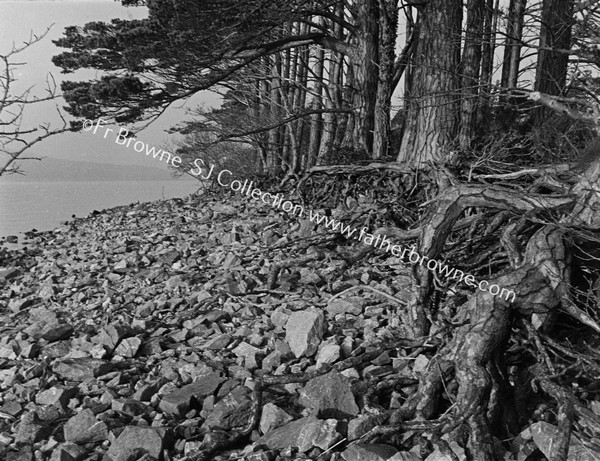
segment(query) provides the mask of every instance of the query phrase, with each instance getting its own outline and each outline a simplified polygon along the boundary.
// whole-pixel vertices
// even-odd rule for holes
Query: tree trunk
[[[375,126],[375,111],[377,95],[378,79],[379,49],[378,45],[379,39],[379,11],[378,0],[362,0],[358,6],[358,18],[359,24],[357,32],[357,42],[355,51],[352,57],[352,62],[354,69],[353,75],[355,82],[355,100],[357,105],[356,122],[353,135],[355,148],[359,148],[365,151],[371,157],[373,153],[373,134]]]
[[[511,0],[510,4],[505,43],[501,85],[505,88],[517,88],[520,59],[521,45],[526,0]]]
[[[458,70],[460,59],[462,8],[462,0],[429,0],[421,10],[419,20],[419,42],[417,47],[413,80],[407,99],[409,106],[406,127],[397,160],[401,162],[406,162],[418,167],[429,161],[442,160],[451,144],[456,140],[460,99]]]
[[[487,0],[486,3],[484,18],[484,40],[482,48],[481,79],[480,101],[479,105],[477,125],[480,126],[484,121],[489,119],[489,115],[491,103],[491,93],[495,50],[496,46],[496,40],[498,17],[499,0]]]
[[[470,147],[475,129],[479,89],[479,73],[481,61],[483,36],[483,24],[485,0],[468,0],[467,5],[467,19],[464,50],[462,60],[462,77],[463,81],[462,86],[463,93],[461,109],[460,148],[466,150]]]
[[[379,0],[379,16],[380,20],[379,37],[379,79],[377,90],[374,120],[373,150],[372,159],[379,159],[388,155],[391,129],[390,124],[390,105],[391,101],[395,58],[395,45],[397,33],[398,19],[398,4],[397,0]]]
[[[316,162],[321,142],[322,132],[322,125],[323,119],[322,114],[316,113],[311,116],[310,129],[310,138],[308,152],[302,170],[313,166]],[[313,91],[314,93],[311,103],[311,108],[315,110],[320,110],[323,106],[323,77],[324,71],[325,51],[322,47],[318,47],[315,56],[315,63],[314,74],[315,82]],[[320,25],[324,26],[325,21],[323,20]]]
[[[573,21],[573,2],[562,0],[544,0],[543,5],[538,58],[536,73],[535,90],[549,95],[560,95],[565,91],[569,55],[565,53],[554,50],[571,48],[571,36]],[[539,126],[546,118],[548,109],[541,107],[534,114],[535,123]]]

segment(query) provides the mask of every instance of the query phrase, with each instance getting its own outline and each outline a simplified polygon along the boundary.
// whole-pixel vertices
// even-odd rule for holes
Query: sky
[[[12,88],[17,93],[32,88],[32,95],[44,97],[47,79],[54,80],[59,85],[62,80],[88,80],[97,76],[96,71],[88,70],[66,75],[51,63],[51,57],[65,50],[54,45],[52,41],[62,36],[65,26],[80,25],[93,21],[109,21],[113,18],[140,19],[147,16],[147,9],[143,7],[124,7],[112,0],[0,0],[0,54],[4,55],[12,49],[13,45],[19,45],[30,39],[32,33],[40,35],[50,26],[50,31],[43,39],[16,56],[13,60],[24,64],[15,69],[14,76],[17,80]],[[33,147],[28,154],[71,160],[77,160],[103,163],[160,166],[157,162],[115,143],[116,136],[109,135],[104,140],[99,129],[95,135],[90,132],[66,133],[49,138]],[[138,139],[151,146],[161,147],[171,145],[175,137],[166,133],[167,129],[187,118],[186,108],[194,108],[200,105],[208,107],[217,103],[218,97],[209,92],[203,92],[182,103],[176,103],[155,122],[138,135]],[[55,102],[42,103],[27,107],[23,125],[28,127],[48,122],[51,127],[60,127],[62,123],[56,109],[56,105],[63,106],[65,101],[59,100]],[[116,134],[119,128],[111,125]]]

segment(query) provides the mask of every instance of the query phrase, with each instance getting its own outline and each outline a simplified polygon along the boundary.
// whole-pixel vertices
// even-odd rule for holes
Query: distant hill
[[[1,177],[0,181],[35,182],[45,181],[50,182],[87,181],[145,180],[154,181],[167,181],[173,179],[170,170],[146,166],[105,164],[48,158],[38,161],[23,161],[21,165],[25,175],[5,175]]]

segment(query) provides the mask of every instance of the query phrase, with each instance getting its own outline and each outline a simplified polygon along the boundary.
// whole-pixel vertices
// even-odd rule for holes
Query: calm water
[[[183,197],[197,190],[199,184],[195,181],[167,181],[163,182],[145,181],[90,181],[86,182],[24,182],[20,183],[0,182],[0,237],[27,231],[33,228],[40,230],[49,230],[59,226],[61,221],[69,220],[74,213],[78,217],[86,216],[93,211],[136,202],[146,202],[163,198]]]

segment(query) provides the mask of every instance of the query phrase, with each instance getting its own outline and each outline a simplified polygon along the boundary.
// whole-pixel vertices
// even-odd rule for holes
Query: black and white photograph
[[[600,461],[600,0],[0,0],[0,461]]]

